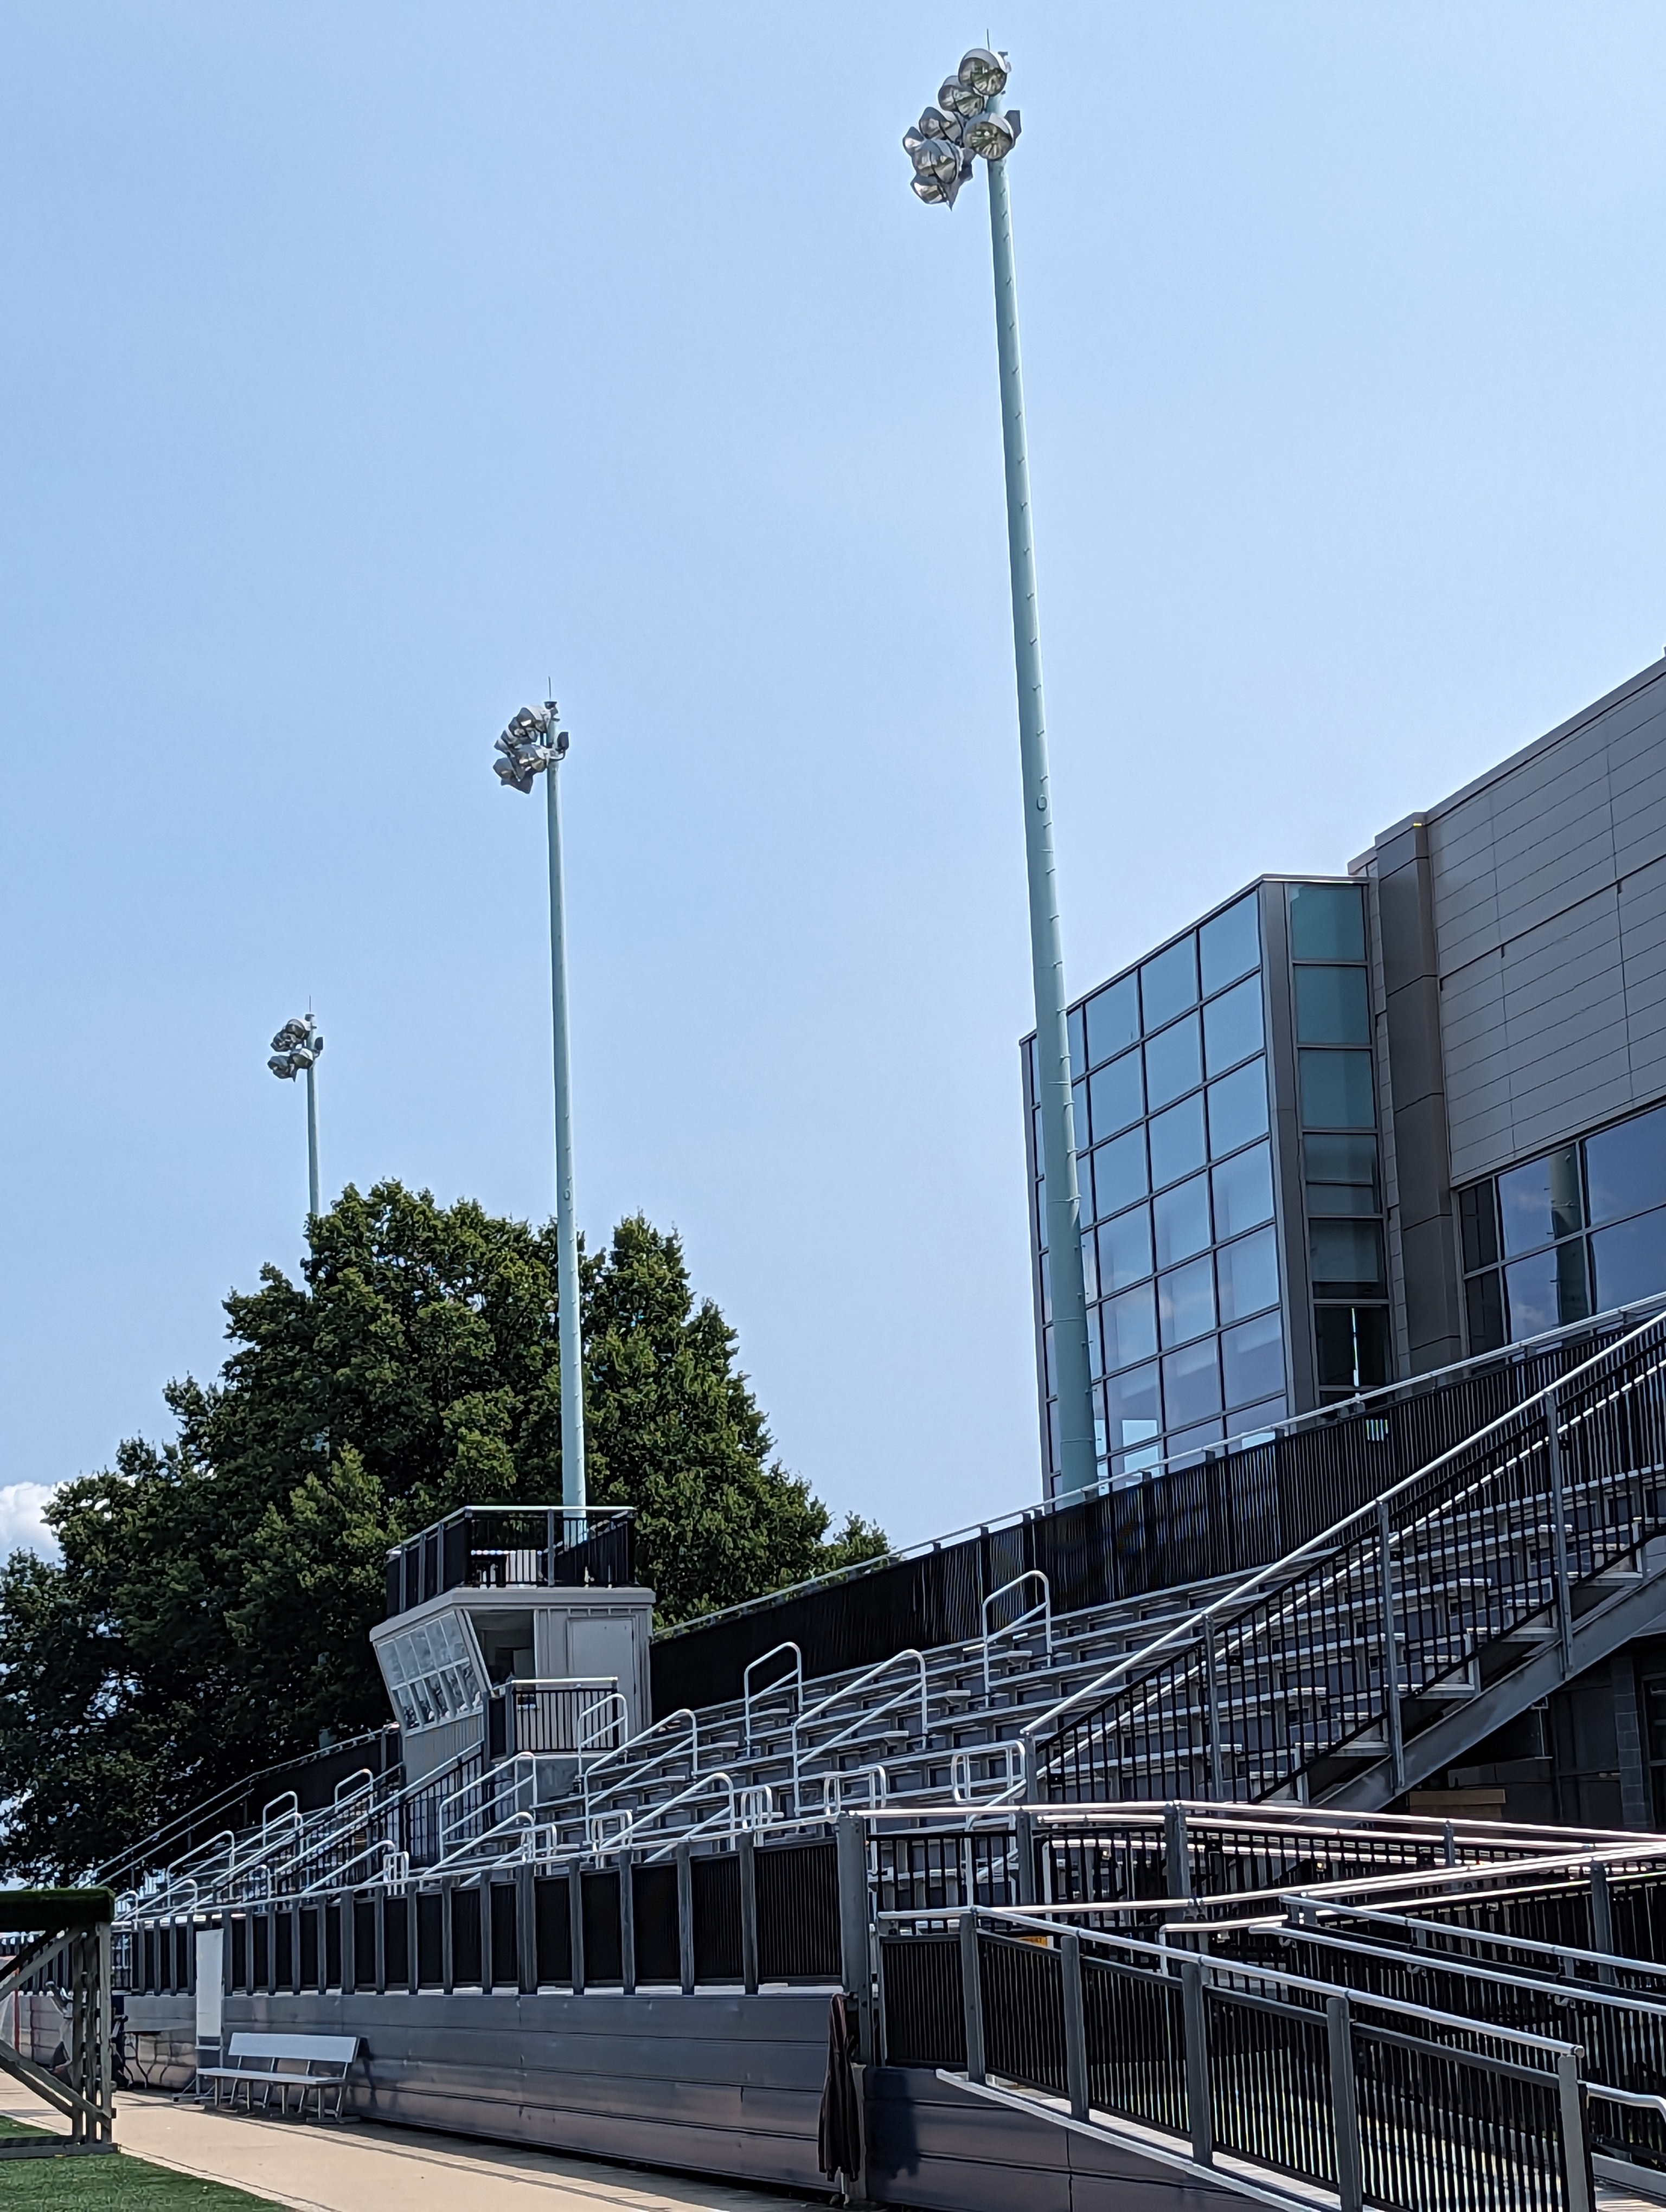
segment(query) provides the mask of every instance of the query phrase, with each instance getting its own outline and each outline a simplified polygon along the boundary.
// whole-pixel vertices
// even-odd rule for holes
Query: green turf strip
[[[121,2154],[0,2160],[0,2209],[21,2212],[282,2212],[272,2202],[220,2184],[185,2176]],[[43,2132],[0,2118],[0,2139]]]

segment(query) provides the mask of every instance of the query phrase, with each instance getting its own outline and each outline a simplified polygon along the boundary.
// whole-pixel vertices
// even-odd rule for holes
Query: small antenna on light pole
[[[309,1191],[309,1220],[318,1219],[320,1210],[319,1152],[316,1096],[316,1063],[324,1048],[324,1038],[313,1022],[309,995],[308,1010],[305,1017],[292,1018],[273,1036],[268,1066],[276,1079],[291,1080],[302,1073],[306,1075]]]

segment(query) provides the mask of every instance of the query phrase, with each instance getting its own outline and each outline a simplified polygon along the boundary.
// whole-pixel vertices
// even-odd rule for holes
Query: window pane
[[[1170,1430],[1200,1420],[1221,1410],[1221,1398],[1215,1340],[1210,1336],[1178,1352],[1168,1353],[1163,1359],[1163,1389],[1165,1426]]]
[[[1260,976],[1256,975],[1204,1006],[1203,1015],[1206,1060],[1208,1072],[1213,1075],[1261,1050],[1263,1042],[1262,991]]]
[[[1144,1111],[1140,1054],[1136,1050],[1097,1069],[1089,1080],[1093,1134],[1096,1139],[1111,1135],[1137,1121]]]
[[[1092,1232],[1089,1231],[1082,1236],[1081,1245],[1084,1276],[1084,1293],[1085,1299],[1091,1303],[1100,1295],[1097,1278],[1096,1241]]]
[[[1304,1127],[1322,1128],[1374,1128],[1371,1054],[1365,1052],[1303,1050],[1298,1054],[1302,1118]]]
[[[1071,1095],[1073,1141],[1078,1151],[1085,1150],[1090,1142],[1087,1086],[1085,1079],[1072,1084]]]
[[[1290,944],[1292,957],[1297,960],[1363,961],[1365,957],[1361,893],[1358,886],[1351,884],[1298,884],[1290,888]]]
[[[1465,1285],[1469,1352],[1473,1355],[1497,1349],[1508,1340],[1504,1313],[1502,1279],[1496,1270],[1470,1279]]]
[[[1370,1389],[1389,1380],[1389,1322],[1386,1307],[1316,1306],[1315,1310],[1316,1347],[1319,1383],[1322,1389]]]
[[[1205,1161],[1203,1097],[1196,1094],[1153,1118],[1147,1123],[1152,1185],[1158,1188],[1195,1171]]]
[[[1189,936],[1144,964],[1140,971],[1143,1026],[1147,1034],[1168,1023],[1176,1014],[1195,1005],[1198,998],[1195,939]]]
[[[1211,1152],[1217,1158],[1268,1132],[1268,1109],[1265,1060],[1259,1057],[1210,1085],[1207,1093]]]
[[[1578,1146],[1567,1146],[1544,1158],[1505,1172],[1497,1178],[1505,1253],[1511,1256],[1577,1231],[1584,1225]]]
[[[1085,1074],[1087,1066],[1082,1009],[1077,1007],[1067,1013],[1068,1052],[1073,1078]]]
[[[1586,1140],[1585,1148],[1590,1221],[1596,1224],[1666,1203],[1666,1108],[1633,1119]]]
[[[1470,1187],[1459,1194],[1459,1212],[1464,1269],[1470,1270],[1495,1265],[1499,1256],[1494,1186],[1491,1180]]]
[[[1104,989],[1086,1002],[1085,1009],[1088,1066],[1096,1066],[1104,1060],[1138,1041],[1140,1030],[1137,979],[1131,974]]]
[[[1304,1139],[1306,1199],[1309,1215],[1372,1215],[1381,1211],[1377,1139],[1371,1135],[1310,1135]]]
[[[1091,1307],[1087,1314],[1090,1376],[1096,1381],[1104,1373],[1100,1312],[1098,1309]]]
[[[1158,1435],[1160,1425],[1157,1365],[1153,1363],[1143,1368],[1129,1370],[1110,1377],[1104,1385],[1109,1449],[1115,1451],[1148,1442]]]
[[[1212,1172],[1216,1235],[1221,1238],[1232,1236],[1273,1218],[1274,1206],[1269,1146],[1262,1145],[1216,1166]]]
[[[1279,1274],[1275,1234],[1271,1226],[1255,1235],[1219,1248],[1216,1256],[1220,1318],[1223,1322],[1232,1322],[1279,1303]]]
[[[1321,1220],[1310,1224],[1310,1254],[1312,1284],[1315,1296],[1370,1297],[1382,1292],[1385,1281],[1381,1227],[1376,1221]]]
[[[1146,1042],[1145,1053],[1147,1100],[1152,1109],[1162,1106],[1197,1086],[1202,1079],[1198,1018],[1194,1014]]]
[[[1666,1289],[1666,1209],[1658,1209],[1597,1233],[1591,1240],[1596,1276],[1597,1310],[1602,1310],[1643,1298]]]
[[[1142,1205],[1110,1222],[1102,1224],[1097,1232],[1098,1273],[1102,1293],[1116,1291],[1152,1273],[1151,1236],[1148,1209]]]
[[[1281,1396],[1234,1412],[1225,1424],[1228,1437],[1244,1443],[1251,1442],[1286,1419],[1286,1401]]]
[[[1207,1176],[1199,1176],[1163,1193],[1153,1203],[1157,1258],[1158,1266],[1167,1267],[1206,1249],[1211,1243],[1210,1213]]]
[[[1106,1303],[1102,1311],[1106,1369],[1111,1370],[1153,1358],[1157,1350],[1156,1312],[1152,1285],[1146,1283]]]
[[[1224,1425],[1219,1419],[1190,1426],[1182,1431],[1171,1432],[1164,1438],[1163,1455],[1165,1464],[1176,1468],[1195,1463],[1207,1448],[1219,1444],[1224,1440]]]
[[[1161,1339],[1165,1346],[1180,1343],[1214,1326],[1215,1315],[1212,1266],[1207,1255],[1158,1279],[1158,1288]]]
[[[1222,1333],[1221,1358],[1225,1404],[1231,1406],[1247,1403],[1282,1390],[1285,1382],[1281,1319],[1275,1311]]]
[[[1257,895],[1252,892],[1207,923],[1199,932],[1202,989],[1206,996],[1260,965],[1260,949]]]
[[[1147,1188],[1145,1132],[1136,1127],[1109,1144],[1100,1146],[1092,1155],[1092,1174],[1096,1212],[1101,1218],[1145,1196]]]
[[[1589,1316],[1590,1306],[1585,1243],[1582,1238],[1539,1253],[1507,1267],[1505,1270],[1511,1340],[1518,1341]]]
[[[1294,972],[1297,1036],[1301,1042],[1320,1044],[1365,1044],[1371,1041],[1365,970],[1360,967],[1298,967]]]

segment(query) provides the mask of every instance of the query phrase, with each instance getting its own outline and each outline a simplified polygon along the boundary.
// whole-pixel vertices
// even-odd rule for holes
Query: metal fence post
[[[739,1903],[743,1983],[745,1994],[757,1995],[759,1985],[759,1961],[755,1838],[745,1832],[738,1839]]]
[[[1193,1896],[1187,1820],[1184,1807],[1173,1802],[1164,1807],[1164,1873],[1166,1893],[1170,1899],[1189,1899]]]
[[[454,1878],[448,1876],[442,1878],[441,1891],[441,1992],[447,1996],[453,1993],[455,1985],[454,1916]]]
[[[1593,2212],[1593,2179],[1587,2130],[1584,2089],[1579,2077],[1578,2052],[1570,2049],[1559,2051],[1556,2061],[1560,2128],[1564,2166],[1566,2212]]]
[[[1206,1621],[1204,1627],[1205,1681],[1208,1737],[1209,1782],[1210,1796],[1216,1802],[1222,1802],[1226,1796],[1221,1742],[1219,1686],[1215,1642],[1213,1625]]]
[[[958,1917],[967,2074],[968,2081],[983,2083],[987,2077],[984,2043],[976,1916],[975,1911],[965,1911]]]
[[[1213,2163],[1213,2130],[1207,2021],[1201,1966],[1195,1958],[1180,1960],[1183,2008],[1188,2113],[1193,2160],[1205,2166]]]
[[[859,2059],[866,2063],[874,2057],[873,2010],[873,1958],[871,1943],[866,1838],[862,1825],[853,1814],[841,1814],[835,1826],[839,1906],[842,1983],[846,1994],[854,1999],[857,2008]]]
[[[1379,1583],[1383,1640],[1382,1673],[1386,1731],[1396,1795],[1405,1788],[1405,1769],[1400,1704],[1400,1670],[1390,1517],[1387,1499],[1378,1499],[1377,1512]]]
[[[1073,1929],[1062,1935],[1060,1943],[1067,2094],[1072,2118],[1081,2122],[1088,2118],[1090,2100],[1079,1937]]]
[[[1022,1905],[1032,1905],[1037,1903],[1035,1822],[1028,1809],[1020,1809],[1015,1816],[1015,1840],[1017,1863],[1018,1901]]]
[[[341,1893],[340,1914],[341,1988],[344,1995],[356,1992],[357,1986],[356,1929],[356,1896],[352,1891]],[[228,1962],[230,1955],[229,1925],[228,1921],[225,1948]]]
[[[1554,1395],[1545,1399],[1547,1460],[1551,1493],[1556,1611],[1564,1666],[1571,1672],[1572,1662],[1572,1624],[1566,1522],[1566,1500],[1558,1425],[1556,1400]]]
[[[1613,1921],[1611,1889],[1607,1865],[1600,1860],[1593,1860],[1590,1868],[1592,1948],[1611,1958],[1615,1950]],[[1614,1987],[1617,1979],[1613,1965],[1604,1963],[1598,1969],[1598,1984]]]
[[[635,1988],[635,1951],[634,1905],[634,1853],[627,1849],[619,1852],[617,1859],[622,1990],[623,1995],[634,1995]]]
[[[584,1919],[581,1866],[575,1861],[569,1869],[568,1885],[571,1968],[570,1985],[573,1995],[581,1996],[585,1992]]]
[[[521,1994],[535,1994],[538,1985],[537,1899],[535,1870],[532,1864],[522,1864],[514,1870],[517,1983]]]
[[[680,1989],[684,1995],[692,1995],[696,1988],[696,1957],[691,1847],[685,1840],[676,1846],[677,1915]]]
[[[1363,2160],[1356,2094],[1350,2004],[1347,1997],[1338,1995],[1326,1999],[1330,2095],[1335,2124],[1335,2166],[1341,2212],[1363,2212],[1364,2197]]]

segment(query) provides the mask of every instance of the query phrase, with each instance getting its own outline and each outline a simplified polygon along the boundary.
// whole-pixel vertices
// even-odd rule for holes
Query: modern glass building
[[[1263,877],[1080,1000],[1070,1017],[1083,1243],[1103,1479],[1122,1483],[1359,1391],[1666,1290],[1666,662],[1656,665],[1438,805],[1395,825],[1336,878]],[[1058,1467],[1032,1039],[1023,1048],[1043,1456],[1051,1489]]]

